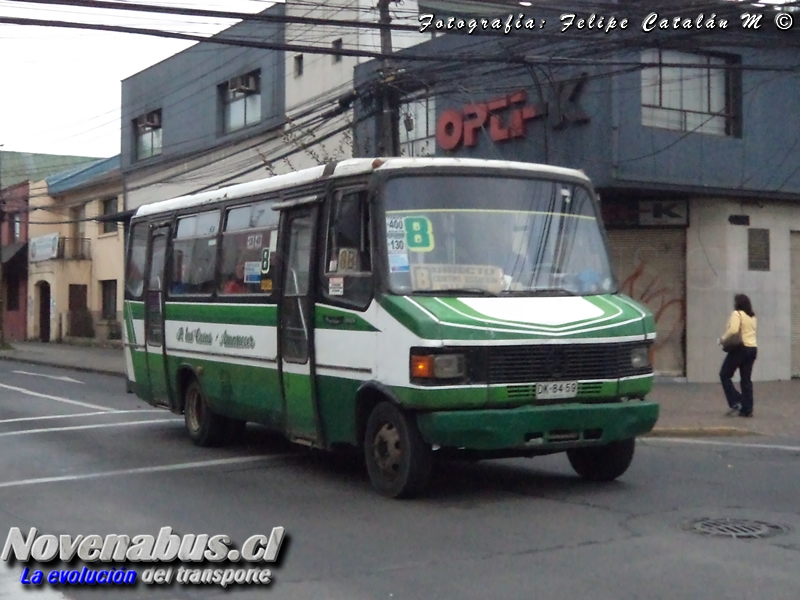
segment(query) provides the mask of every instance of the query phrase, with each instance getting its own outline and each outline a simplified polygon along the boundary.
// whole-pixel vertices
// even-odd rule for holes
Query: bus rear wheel
[[[433,464],[431,446],[424,441],[413,416],[403,412],[390,402],[381,402],[372,410],[366,425],[364,443],[365,461],[372,485],[383,495],[394,498],[410,498],[424,493],[429,483]]]
[[[612,442],[603,446],[596,447],[578,448],[567,450],[567,455],[571,465],[578,475],[588,480],[601,482],[614,480],[626,472],[633,459],[635,446],[635,438]]]
[[[187,386],[184,396],[184,414],[186,428],[193,443],[201,447],[214,446],[222,442],[226,432],[227,420],[226,418],[213,412],[208,405],[206,398],[198,381],[194,378]]]

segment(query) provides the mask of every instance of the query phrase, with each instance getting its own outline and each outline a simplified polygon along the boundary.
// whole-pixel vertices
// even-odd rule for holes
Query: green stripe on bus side
[[[281,424],[282,403],[276,366],[259,367],[219,361],[211,359],[189,358],[171,355],[168,359],[168,367],[171,386],[175,388],[178,370],[184,367],[190,367],[196,374],[201,367],[200,383],[213,410],[227,416],[259,423],[272,427],[277,427]]]
[[[175,392],[177,372],[180,367],[189,366],[196,372],[202,367],[201,384],[213,409],[224,415],[261,424],[278,431],[283,431],[283,416],[277,365],[257,367],[205,359],[170,356],[168,360],[171,389]],[[357,391],[362,382],[333,376],[317,376],[317,382],[321,417],[328,444],[357,444],[355,415]],[[146,355],[144,351],[132,351],[132,358],[137,380],[135,392],[145,401],[152,398],[147,371]],[[307,376],[286,373],[286,378],[306,378]]]
[[[129,306],[131,318],[134,319],[144,319],[144,303],[140,301],[126,301],[126,304]]]
[[[133,325],[132,308],[131,304],[126,302],[123,306],[123,315],[126,329],[127,339],[127,343],[135,343],[134,329]]]
[[[175,321],[185,321],[220,324],[266,326],[277,327],[277,306],[264,304],[255,305],[229,304],[215,304],[189,303],[173,304],[167,303],[165,311],[165,319]],[[315,310],[315,323],[318,328],[325,329],[374,332],[379,331],[361,316],[353,312],[325,305],[316,305]],[[140,302],[129,302],[128,306],[133,319],[144,319],[144,305]],[[133,332],[129,330],[130,340]]]
[[[201,322],[218,324],[237,325],[277,326],[277,306],[273,304],[262,304],[254,305],[236,304],[172,303],[168,302],[165,307],[165,316],[166,320]]]
[[[383,296],[378,298],[379,305],[391,316],[410,331],[417,336],[424,339],[441,339],[441,331],[437,323],[415,305],[402,296]]]
[[[361,443],[356,427],[357,403],[357,392],[363,381],[325,375],[317,377],[317,390],[319,401],[321,420],[327,443],[332,444],[346,444],[357,445]]]
[[[315,327],[322,329],[328,329],[342,331],[351,331],[374,332],[379,331],[373,325],[357,314],[326,305],[317,305],[315,308]]]

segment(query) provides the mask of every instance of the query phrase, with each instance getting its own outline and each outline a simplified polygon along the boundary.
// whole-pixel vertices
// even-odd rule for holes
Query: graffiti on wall
[[[666,336],[662,340],[659,334],[659,341],[656,345],[661,345],[668,340],[679,338],[683,333],[686,315],[686,305],[684,297],[676,296],[676,292],[670,287],[663,285],[658,274],[647,282],[645,275],[645,266],[643,262],[622,284],[622,289],[624,293],[645,304],[653,313],[657,325],[667,323],[671,325]],[[643,286],[636,286],[637,282]]]
[[[617,275],[620,281],[620,291],[647,306],[653,314],[656,324],[657,337],[654,347],[655,370],[661,374],[679,376],[685,373],[685,341],[686,307],[683,279],[684,275],[680,267],[683,263],[681,243],[670,243],[656,248],[650,246],[640,247],[633,253],[620,252],[615,258],[615,264]],[[668,256],[678,251],[680,255]]]

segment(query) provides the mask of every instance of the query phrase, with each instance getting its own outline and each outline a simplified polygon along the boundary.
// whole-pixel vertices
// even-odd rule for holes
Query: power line
[[[370,58],[375,59],[386,58],[384,53],[364,50],[336,48],[257,41],[240,38],[229,38],[218,36],[208,37],[161,30],[111,25],[82,23],[62,21],[7,17],[0,17],[0,23],[19,25],[93,30],[153,36],[214,44],[226,45],[301,53]],[[417,54],[402,55],[402,60],[421,61],[438,61],[443,60],[455,62],[482,63],[499,63],[504,64],[525,62],[525,58],[504,56],[444,56]]]
[[[147,4],[117,2],[101,0],[8,0],[16,3],[74,6],[85,8],[93,8],[180,15],[181,16],[194,16],[241,20],[258,21],[283,24],[292,23],[319,26],[325,26],[372,29],[381,29],[380,24],[367,21],[351,20],[341,20],[285,15],[272,15],[263,13],[248,13],[189,8],[180,8]],[[419,32],[419,26],[397,24],[391,27],[399,31],[414,31]]]

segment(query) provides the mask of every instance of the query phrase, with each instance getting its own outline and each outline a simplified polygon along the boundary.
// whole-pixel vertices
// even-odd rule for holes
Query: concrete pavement
[[[41,365],[62,367],[85,372],[92,372],[125,377],[125,369],[123,353],[121,348],[105,348],[90,346],[82,346],[59,343],[25,342],[12,342],[12,350],[0,350],[0,360],[10,360]]]
[[[724,417],[727,406],[719,383],[705,384],[689,383],[658,379],[649,398],[659,403],[661,412],[656,428],[651,435],[668,436],[714,436],[758,434],[800,438],[800,380],[754,383],[754,418]],[[125,371],[123,353],[120,348],[101,348],[52,343],[16,342],[11,350],[0,351],[0,359],[108,374],[124,377]]]

